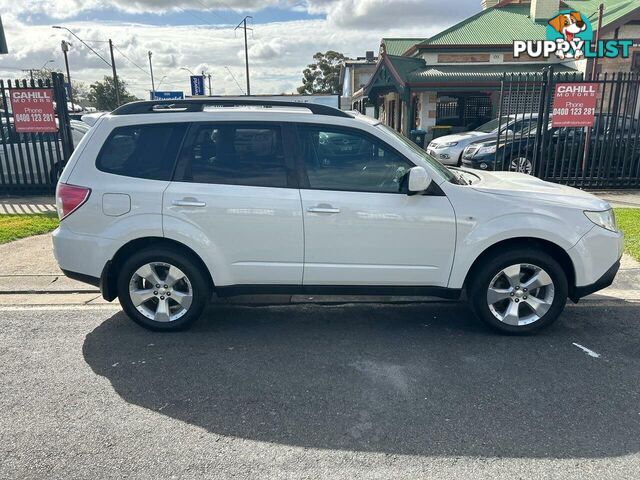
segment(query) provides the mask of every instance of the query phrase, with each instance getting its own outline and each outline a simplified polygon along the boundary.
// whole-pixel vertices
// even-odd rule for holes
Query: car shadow
[[[254,306],[218,305],[207,310],[203,319],[189,331],[173,334],[148,332],[132,323],[119,312],[87,335],[83,348],[84,358],[93,371],[109,380],[124,401],[226,436],[306,447],[420,455],[579,458],[619,455],[640,451],[640,426],[639,415],[637,306],[621,302],[614,307],[570,307],[557,325],[540,334],[524,337],[496,335],[482,326],[463,305],[458,304]],[[595,359],[574,346],[573,341],[605,352]]]

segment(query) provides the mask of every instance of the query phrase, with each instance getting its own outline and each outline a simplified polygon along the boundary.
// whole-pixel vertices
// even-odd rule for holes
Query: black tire
[[[211,288],[206,276],[196,259],[186,252],[171,250],[165,247],[151,247],[134,254],[123,262],[121,266],[117,280],[117,288],[118,298],[125,313],[135,322],[148,329],[156,331],[177,331],[186,329],[198,319],[209,302],[211,297]],[[181,317],[171,321],[161,322],[149,318],[139,311],[134,305],[129,292],[129,288],[135,273],[140,267],[152,263],[168,264],[181,270],[187,278],[191,288],[192,300],[186,312]],[[177,308],[179,304],[172,299],[172,308]],[[151,305],[159,299],[151,300]],[[162,273],[158,268],[158,274]]]
[[[522,248],[511,248],[486,258],[473,270],[472,275],[468,283],[468,303],[478,318],[494,329],[506,334],[528,334],[549,326],[558,319],[564,308],[568,294],[568,283],[566,274],[560,264],[550,255],[545,252]],[[499,311],[494,315],[489,305],[487,297],[488,291],[495,277],[504,269],[517,264],[530,265],[542,268],[552,280],[553,300],[548,301],[551,305],[545,313],[536,320],[524,325],[512,325],[498,319]],[[494,310],[500,310],[503,305],[506,309],[511,302],[515,302],[518,295],[526,295],[521,286],[520,291],[516,296],[512,296],[494,305]],[[530,301],[520,300],[520,306],[513,306],[526,317],[527,313],[535,313],[529,306]],[[527,267],[522,269],[523,281],[529,271]],[[505,284],[505,288],[512,289],[511,284]],[[504,277],[498,280],[504,282],[508,278]],[[538,292],[545,294],[546,290],[542,289]]]

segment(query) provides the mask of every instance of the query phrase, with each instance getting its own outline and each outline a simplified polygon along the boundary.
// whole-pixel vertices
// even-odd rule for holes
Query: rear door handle
[[[207,203],[193,199],[185,199],[187,198],[180,200],[174,200],[172,201],[172,205],[176,206],[189,207],[205,207]]]
[[[329,206],[321,205],[317,205],[319,206],[311,207],[307,208],[307,212],[314,213],[332,214],[336,214],[340,213],[340,209],[338,208],[334,208]]]

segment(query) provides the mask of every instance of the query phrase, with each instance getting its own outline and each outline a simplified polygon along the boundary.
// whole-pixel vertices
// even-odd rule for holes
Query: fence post
[[[544,85],[544,91],[543,118],[541,129],[541,151],[546,148],[549,135],[548,136],[549,130],[548,128],[550,115],[552,107],[552,92],[555,88],[554,67],[552,65],[548,67],[546,81]],[[541,157],[540,168],[539,173],[542,174],[542,165],[544,162],[544,171],[545,175],[540,177],[542,178],[546,177],[548,163],[548,159]]]
[[[73,151],[73,140],[70,125],[70,119],[67,106],[66,96],[64,82],[64,75],[59,73],[53,72],[52,75],[52,81],[59,125],[60,136],[63,150],[64,160],[68,161]]]

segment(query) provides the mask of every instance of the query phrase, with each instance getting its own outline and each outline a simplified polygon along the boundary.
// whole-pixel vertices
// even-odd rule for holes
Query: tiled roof
[[[419,46],[436,45],[504,45],[511,44],[514,39],[544,39],[546,31],[546,21],[534,22],[529,17],[530,5],[507,5],[499,8],[490,8],[480,12],[422,42]]]
[[[383,38],[381,43],[384,44],[386,53],[389,55],[401,55],[414,45],[423,41],[425,38]]]
[[[507,4],[502,6],[486,9],[431,37],[420,42],[416,42],[416,46],[469,45],[511,45],[514,39],[531,40],[546,39],[546,20],[534,21],[530,18],[530,6],[526,4]],[[605,3],[605,11],[603,17],[604,28],[611,23],[640,8],[640,1],[636,0],[562,0],[561,8],[568,8],[580,11],[593,23],[597,23],[598,7],[600,3]],[[410,39],[397,39],[382,39],[386,44],[397,45],[397,50],[405,49],[395,54],[401,55],[414,45],[407,46],[406,42]]]
[[[564,0],[561,2],[569,8],[579,11],[589,18],[590,22],[594,23],[594,29],[597,28],[598,8],[600,3],[604,3],[605,7],[603,18],[603,27],[611,23],[630,13],[634,10],[640,8],[640,2],[637,0]]]

